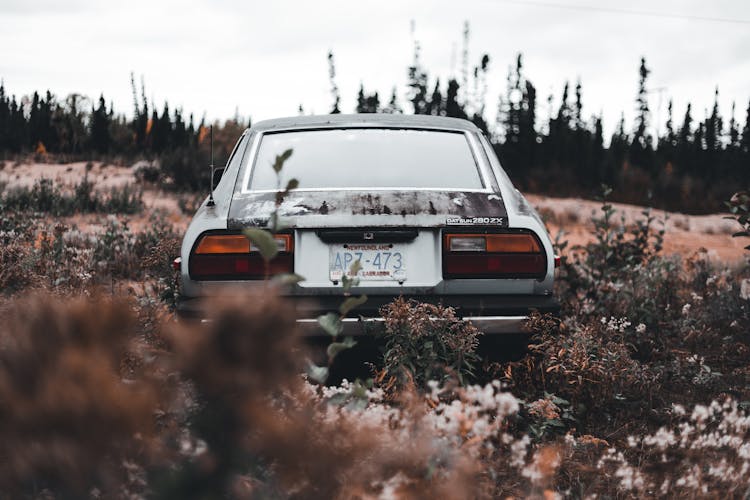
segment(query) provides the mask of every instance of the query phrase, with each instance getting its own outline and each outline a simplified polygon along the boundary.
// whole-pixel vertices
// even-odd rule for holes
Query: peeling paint
[[[473,192],[417,191],[386,191],[375,193],[339,190],[335,191],[294,191],[289,193],[278,208],[279,215],[292,227],[356,227],[372,225],[397,226],[411,225],[422,226],[444,226],[447,217],[501,217],[507,219],[506,208],[500,196],[496,195],[491,200],[486,193]],[[276,207],[275,202],[275,193],[271,192],[251,193],[236,193],[233,197],[229,213],[230,227],[265,226]]]

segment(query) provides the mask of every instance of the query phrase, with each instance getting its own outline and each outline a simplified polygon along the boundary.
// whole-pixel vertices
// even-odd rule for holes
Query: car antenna
[[[215,206],[215,203],[213,195],[213,178],[214,174],[213,151],[213,125],[210,125],[210,171],[211,173],[209,181],[210,192],[209,193],[209,198],[207,204],[208,207],[212,207]]]

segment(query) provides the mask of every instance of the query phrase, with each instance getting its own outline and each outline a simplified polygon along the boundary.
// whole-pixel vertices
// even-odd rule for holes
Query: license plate
[[[406,277],[406,265],[404,248],[398,245],[390,244],[340,244],[330,246],[329,255],[329,261],[330,279],[334,281],[340,281],[344,274],[351,278],[350,268],[354,262],[359,261],[362,267],[357,276],[360,280],[377,281],[404,281]]]

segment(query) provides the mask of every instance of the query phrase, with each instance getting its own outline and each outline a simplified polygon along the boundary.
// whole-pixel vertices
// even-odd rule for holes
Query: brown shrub
[[[623,337],[622,329],[605,322],[567,327],[554,317],[536,314],[532,315],[526,327],[532,336],[528,356],[517,362],[509,363],[505,368],[505,378],[525,393],[539,394],[540,390],[568,399],[575,405],[582,403],[589,407],[601,406],[613,402],[615,397],[626,395],[638,400],[656,387],[657,377],[647,367],[632,359]]]
[[[474,366],[480,361],[476,350],[482,333],[470,323],[461,321],[452,307],[417,302],[400,297],[381,308],[380,313],[385,320],[386,348],[384,358],[384,371],[378,378],[401,386],[413,382],[422,387],[430,380],[442,380],[449,374],[455,375],[461,383],[474,375]]]
[[[7,293],[13,293],[35,285],[39,282],[37,275],[31,272],[30,268],[34,263],[33,249],[26,244],[14,242],[10,242],[7,244],[0,244],[0,292]]]
[[[477,492],[477,463],[460,454],[449,464],[435,464],[435,450],[430,434],[409,428],[409,439],[404,441],[404,434],[375,419],[369,422],[332,407],[327,410],[328,401],[314,395],[300,377],[302,366],[294,310],[270,293],[218,301],[209,308],[215,312],[214,321],[204,326],[176,327],[172,335],[178,365],[182,373],[193,385],[199,402],[199,408],[193,418],[195,436],[206,443],[207,451],[199,459],[199,465],[181,464],[182,477],[165,492],[166,496],[198,496],[219,491],[229,492],[238,497],[278,495],[296,498],[345,498],[371,496],[382,492],[389,480],[395,480],[395,487],[403,497],[421,497],[427,494],[448,498],[462,498],[469,492]]]
[[[42,488],[51,488],[63,494],[79,495],[95,486],[110,490],[125,482],[122,461],[139,459],[145,452],[153,431],[152,416],[157,406],[157,391],[153,385],[142,380],[125,382],[118,374],[120,360],[125,356],[134,325],[131,312],[125,304],[98,300],[92,303],[81,299],[66,304],[42,295],[18,300],[10,309],[0,329],[0,454],[4,462],[0,470],[0,487],[4,493],[38,491]]]

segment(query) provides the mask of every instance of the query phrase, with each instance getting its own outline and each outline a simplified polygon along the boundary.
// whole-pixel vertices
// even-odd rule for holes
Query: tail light
[[[204,234],[199,239],[190,256],[189,265],[189,273],[191,278],[197,280],[252,280],[263,279],[270,275],[293,272],[293,236],[289,234],[278,234],[273,236],[278,245],[279,253],[266,266],[266,262],[245,236],[240,234]]]
[[[546,274],[547,261],[543,248],[538,238],[532,233],[518,233],[479,234],[457,233],[444,235],[443,262],[443,278],[533,278],[542,279]]]

